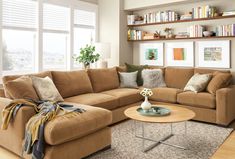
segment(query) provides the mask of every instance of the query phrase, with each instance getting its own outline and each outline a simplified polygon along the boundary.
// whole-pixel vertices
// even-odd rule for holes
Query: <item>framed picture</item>
[[[169,66],[176,66],[193,67],[194,65],[194,43],[192,42],[169,42],[171,43],[166,43],[166,65]]]
[[[164,64],[163,47],[163,43],[143,43],[145,44],[140,44],[140,64],[143,65],[148,65],[159,66],[163,66]]]
[[[223,40],[221,41],[204,41],[198,42],[198,67],[217,68],[229,68],[231,67],[230,62],[230,40]]]

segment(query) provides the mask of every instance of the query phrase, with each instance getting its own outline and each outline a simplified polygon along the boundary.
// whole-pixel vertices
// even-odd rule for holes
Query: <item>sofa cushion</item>
[[[154,88],[153,90],[152,88],[153,94],[150,98],[149,96],[149,99],[152,100],[160,102],[164,102],[175,103],[177,102],[177,94],[181,92],[182,92],[182,90],[174,88]]]
[[[114,109],[119,106],[119,103],[117,98],[113,96],[105,94],[97,93],[86,93],[88,94],[84,94],[72,97],[67,98],[63,99],[67,102],[70,102],[84,104],[99,107],[104,108],[110,110]]]
[[[33,84],[33,85],[41,101],[42,100],[46,100],[59,102],[64,101],[64,100],[57,89],[53,82],[51,78],[47,77],[43,78],[33,76],[31,77]]]
[[[100,93],[105,94],[113,96],[117,98],[118,98],[119,102],[119,106],[124,106],[126,105],[135,103],[140,101],[144,98],[140,95],[140,90],[136,89],[126,88],[117,88],[119,89],[115,89],[107,91],[102,92]]]
[[[142,86],[143,84],[142,71],[143,69],[147,69],[148,67],[148,65],[133,65],[125,63],[127,70],[127,72],[133,72],[138,71],[137,78],[137,82],[138,86]]]
[[[164,80],[163,73],[162,69],[145,69],[142,71],[143,83],[144,81],[143,86],[143,87],[148,88],[162,87],[166,87],[165,81]]]
[[[16,79],[22,76],[23,75],[10,75],[8,76],[4,76],[2,80],[3,80],[3,85],[4,89],[5,93],[4,91],[6,97],[8,98],[12,98],[7,91],[8,90],[4,88],[6,88],[5,85],[8,81],[11,81]],[[26,74],[30,76],[32,75],[34,76],[43,78],[48,76],[49,77],[52,79],[52,75],[50,71],[47,71],[43,72],[35,74]]]
[[[120,87],[125,88],[138,88],[137,83],[137,75],[138,71],[134,72],[119,72],[120,86]]]
[[[198,93],[190,92],[182,92],[184,93],[179,93],[177,96],[177,102],[184,105],[199,107],[206,108],[214,108],[216,107],[216,103],[215,96],[209,93],[205,92]]]
[[[51,121],[46,124],[44,133],[46,143],[50,145],[56,145],[69,141],[83,137],[107,126],[112,123],[112,114],[110,111],[100,108],[89,106],[79,104],[71,103],[65,103],[67,104],[71,104],[77,107],[82,108],[86,110],[87,111],[83,113],[73,117],[67,118],[62,116],[55,119]]]
[[[213,77],[211,81],[209,83],[207,87],[207,91],[212,94],[215,95],[217,90],[221,88],[227,87],[231,82],[232,80],[232,74],[230,73],[215,72],[214,74],[213,72]]]
[[[90,78],[92,85],[93,89],[95,93],[108,90],[114,89],[119,87],[119,79],[118,74],[116,68],[110,68],[106,69],[90,69],[88,70],[88,74]]]
[[[91,93],[93,92],[91,83],[88,75],[86,71],[82,70],[78,71],[52,71],[53,80],[56,86],[62,97],[66,98],[69,97],[86,93]]]
[[[194,73],[194,69],[192,68],[175,68],[167,67],[165,70],[165,82],[167,86],[167,87],[174,88],[183,89],[186,85],[189,80],[193,75]]]
[[[39,98],[33,86],[33,84],[31,78],[28,76],[22,76],[14,80],[9,81],[5,83],[5,88],[9,94],[12,98],[13,99],[31,99],[35,101],[39,100]]]
[[[229,73],[231,72],[228,70],[221,70],[209,69],[199,68],[195,68],[194,70],[194,74],[198,73],[201,74],[205,74],[214,73],[220,71],[218,72]]]

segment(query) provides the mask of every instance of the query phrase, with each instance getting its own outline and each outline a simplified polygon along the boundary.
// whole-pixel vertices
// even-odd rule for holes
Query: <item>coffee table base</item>
[[[185,150],[188,150],[188,148],[178,145],[169,143],[165,141],[167,140],[174,136],[173,131],[173,127],[172,123],[170,123],[171,129],[171,133],[165,137],[159,140],[155,140],[150,138],[145,137],[145,133],[144,124],[145,123],[141,122],[142,132],[142,136],[137,135],[136,132],[136,120],[135,123],[135,137],[142,139],[142,146],[143,152],[149,152],[147,151],[151,150],[157,146],[161,144],[162,144],[173,147]],[[148,141],[156,142],[155,143],[151,145],[146,148],[145,147],[145,143],[146,139]],[[185,136],[187,133],[187,121],[183,122],[185,123]]]

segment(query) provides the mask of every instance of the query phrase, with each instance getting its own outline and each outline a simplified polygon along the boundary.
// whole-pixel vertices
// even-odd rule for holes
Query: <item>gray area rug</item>
[[[187,134],[185,137],[185,123],[179,123],[173,124],[173,133],[177,134],[166,141],[178,145],[189,148],[189,150],[184,150],[176,148],[161,144],[146,153],[142,153],[142,140],[135,137],[134,133],[135,131],[134,122],[133,120],[129,120],[118,124],[112,127],[112,148],[108,150],[100,152],[89,157],[89,159],[206,159],[210,158],[228,136],[229,136],[233,129],[231,128],[224,128],[219,126],[197,122],[191,121],[187,122]],[[170,124],[151,124],[147,123],[149,124],[145,124],[145,131],[147,137],[151,137],[157,140],[169,134],[170,132]],[[140,123],[137,123],[137,134],[140,135],[141,133],[141,127]],[[144,143],[147,146],[153,144],[150,140]]]

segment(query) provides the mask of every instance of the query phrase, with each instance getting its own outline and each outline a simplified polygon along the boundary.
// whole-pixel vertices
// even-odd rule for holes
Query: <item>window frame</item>
[[[61,31],[59,31],[43,29],[43,5],[44,3],[66,7],[70,9],[70,16],[69,31],[67,32],[68,36],[68,46],[67,44],[68,49],[66,57],[66,70],[68,70],[81,69],[73,66],[74,44],[74,12],[76,9],[80,10],[91,11],[95,13],[95,38],[94,42],[97,42],[99,37],[97,36],[99,35],[98,30],[98,19],[99,15],[98,10],[99,8],[97,4],[93,4],[91,3],[74,0],[70,0],[69,2],[66,0],[35,0],[37,3],[37,25],[35,29],[34,28],[12,27],[3,26],[2,23],[3,19],[2,18],[3,13],[2,12],[2,1],[0,1],[0,65],[0,83],[2,83],[1,77],[3,76],[3,68],[2,63],[3,59],[3,48],[2,44],[3,40],[2,37],[2,33],[3,29],[7,29],[27,31],[35,31],[36,33],[36,45],[34,59],[35,63],[34,64],[34,68],[32,71],[36,73],[39,72],[43,71],[43,33],[65,33],[65,32]],[[21,72],[17,72],[17,74],[23,74],[27,73],[23,71]],[[16,72],[12,71],[12,75]]]

